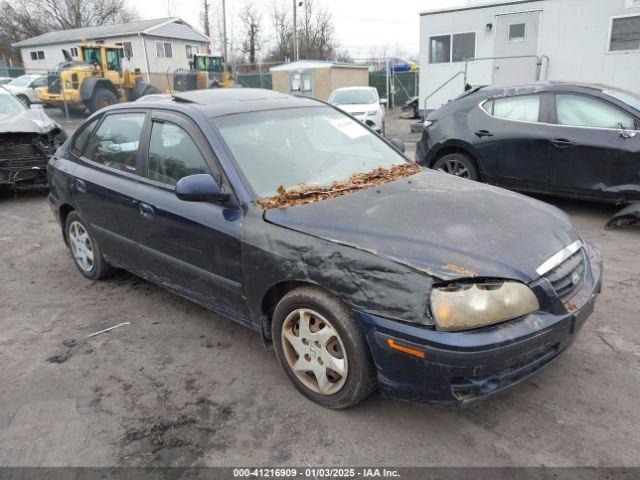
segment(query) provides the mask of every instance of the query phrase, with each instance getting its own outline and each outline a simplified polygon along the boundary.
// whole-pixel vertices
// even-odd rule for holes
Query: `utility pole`
[[[204,0],[203,9],[204,34],[210,39],[206,53],[211,53],[212,46],[211,43],[212,42],[210,33],[209,16],[209,9],[210,5],[208,0]]]
[[[298,61],[299,59],[298,45],[297,36],[297,8],[298,0],[293,0],[293,50],[294,61]]]
[[[227,40],[226,17],[226,0],[222,0],[222,5],[223,27],[223,56],[224,68],[226,72],[227,60],[228,62],[227,55]]]

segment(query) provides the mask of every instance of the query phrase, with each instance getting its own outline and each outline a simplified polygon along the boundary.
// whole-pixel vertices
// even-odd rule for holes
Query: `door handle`
[[[82,193],[86,193],[86,185],[84,181],[80,179],[76,178],[75,181],[75,185],[78,192]]]
[[[151,220],[155,218],[155,211],[153,207],[147,204],[141,202],[138,207],[139,211],[139,212],[143,217]]]
[[[565,148],[570,147],[576,145],[575,142],[571,141],[567,139],[555,139],[550,142],[556,147],[559,148]]]
[[[486,130],[480,130],[475,132],[475,135],[479,137],[480,138],[486,137],[490,137],[494,136],[490,131]]]

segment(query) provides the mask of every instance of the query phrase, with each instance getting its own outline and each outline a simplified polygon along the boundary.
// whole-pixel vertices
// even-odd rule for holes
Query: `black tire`
[[[15,96],[26,106],[24,107],[30,108],[31,103],[29,99],[26,95],[19,94]]]
[[[85,222],[77,212],[73,211],[67,217],[65,227],[65,235],[74,263],[82,275],[91,280],[98,280],[106,278],[114,273],[115,269],[110,265],[106,261],[103,257],[100,247],[95,237]],[[75,255],[72,245],[72,238],[71,229],[74,224],[80,224],[89,237],[90,244],[93,255],[92,267],[89,269],[83,268],[80,262]]]
[[[369,396],[377,388],[376,373],[369,348],[364,335],[348,307],[338,299],[317,287],[307,286],[295,289],[288,293],[279,301],[274,312],[271,328],[273,342],[276,355],[281,366],[297,389],[308,398],[321,405],[334,409],[345,409],[356,405]],[[337,333],[344,348],[344,354],[348,366],[346,378],[338,391],[331,394],[322,394],[311,389],[300,380],[290,365],[285,354],[282,338],[282,331],[287,317],[298,309],[307,309],[315,311],[326,319]]]
[[[436,170],[440,170],[450,174],[471,180],[478,181],[480,177],[476,163],[469,155],[457,152],[442,156],[434,162],[432,168]]]
[[[105,88],[96,88],[93,93],[92,97],[87,103],[88,108],[91,114],[92,114],[101,109],[110,105],[117,103],[117,98],[115,94],[111,91]]]

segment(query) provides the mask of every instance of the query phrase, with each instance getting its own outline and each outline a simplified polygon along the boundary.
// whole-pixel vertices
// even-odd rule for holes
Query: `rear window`
[[[524,96],[509,97],[492,99],[485,102],[482,107],[486,112],[498,118],[515,121],[535,122],[539,122],[541,98],[540,95],[522,95]]]

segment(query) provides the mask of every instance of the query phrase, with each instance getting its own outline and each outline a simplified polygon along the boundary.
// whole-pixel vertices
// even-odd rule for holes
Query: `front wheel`
[[[439,158],[434,164],[432,168],[438,170],[463,178],[476,181],[479,179],[479,174],[475,163],[473,159],[464,153],[451,153]]]
[[[97,280],[108,277],[114,272],[114,268],[107,263],[103,257],[102,252],[95,238],[92,234],[84,221],[77,212],[71,212],[68,216],[66,222],[66,239],[76,265],[82,275],[91,280]]]
[[[25,95],[20,94],[16,96],[25,107],[30,108],[31,102],[27,96]]]
[[[285,295],[278,304],[273,315],[272,330],[272,337],[277,357],[283,369],[298,390],[313,401],[327,407],[337,409],[349,408],[363,401],[376,388],[376,377],[370,353],[363,333],[349,310],[342,302],[318,288],[309,286],[296,289]]]

